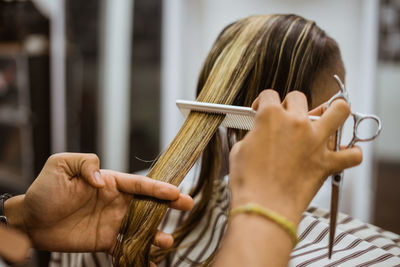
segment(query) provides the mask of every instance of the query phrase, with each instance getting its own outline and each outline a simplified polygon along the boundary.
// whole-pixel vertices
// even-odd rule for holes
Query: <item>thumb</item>
[[[329,152],[330,156],[330,160],[329,161],[331,165],[331,173],[339,172],[345,169],[359,165],[362,161],[362,151],[360,147],[359,146],[355,146],[353,147],[338,151],[331,151]]]

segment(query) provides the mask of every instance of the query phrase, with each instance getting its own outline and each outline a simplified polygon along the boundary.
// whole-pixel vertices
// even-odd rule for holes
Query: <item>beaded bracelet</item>
[[[248,213],[257,214],[262,216],[274,222],[284,229],[289,235],[293,241],[294,247],[297,245],[298,241],[297,232],[295,224],[286,218],[282,216],[277,213],[263,207],[257,204],[253,203],[248,203],[248,204],[240,206],[235,208],[230,211],[230,217],[231,217],[240,213]]]

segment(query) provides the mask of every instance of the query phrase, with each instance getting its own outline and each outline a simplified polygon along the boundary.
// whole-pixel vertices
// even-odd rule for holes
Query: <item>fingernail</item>
[[[105,185],[104,181],[101,177],[100,173],[97,171],[94,173],[95,179],[97,184],[101,185]]]

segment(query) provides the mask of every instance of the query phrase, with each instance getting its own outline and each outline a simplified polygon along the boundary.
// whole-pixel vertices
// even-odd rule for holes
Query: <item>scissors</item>
[[[373,140],[380,134],[382,127],[380,119],[377,116],[373,115],[364,114],[356,112],[351,112],[350,116],[352,116],[354,124],[353,129],[352,138],[350,142],[346,145],[346,148],[352,148],[356,142],[364,142]],[[340,173],[335,173],[332,177],[332,192],[331,196],[330,217],[329,245],[328,257],[331,258],[336,228],[337,220],[339,198],[339,194],[341,182],[344,175],[344,171],[338,172]],[[350,105],[350,101],[347,90],[338,76],[334,74],[334,77],[340,87],[340,91],[328,100],[327,107],[329,107],[335,100],[339,99],[343,99]],[[371,120],[376,123],[377,127],[374,134],[366,137],[361,137],[358,128],[362,122],[367,120]],[[342,125],[336,132],[335,145],[334,150],[338,151],[340,150],[342,134]]]

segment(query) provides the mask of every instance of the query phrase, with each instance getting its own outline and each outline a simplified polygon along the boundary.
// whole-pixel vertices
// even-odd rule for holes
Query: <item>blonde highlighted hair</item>
[[[299,90],[305,93],[311,106],[312,101],[310,89],[313,81],[318,74],[340,59],[339,49],[335,41],[329,37],[313,22],[293,14],[283,15],[252,16],[237,21],[227,26],[218,37],[205,62],[199,78],[197,89],[198,94],[197,101],[249,106],[262,89],[271,88],[279,92],[282,99],[289,91]],[[178,185],[202,154],[202,160],[199,178],[190,195],[201,197],[188,216],[173,234],[175,241],[172,249],[150,251],[152,241],[167,209],[167,203],[144,197],[135,197],[130,204],[120,230],[121,234],[114,251],[114,266],[148,266],[150,260],[159,262],[172,254],[192,230],[197,226],[200,217],[204,216],[212,194],[215,194],[215,181],[221,178],[224,152],[221,143],[221,135],[216,132],[223,118],[221,115],[214,115],[196,112],[191,112],[173,141],[153,166],[147,176],[159,180]],[[244,131],[228,129],[226,137],[230,145],[244,136]]]

